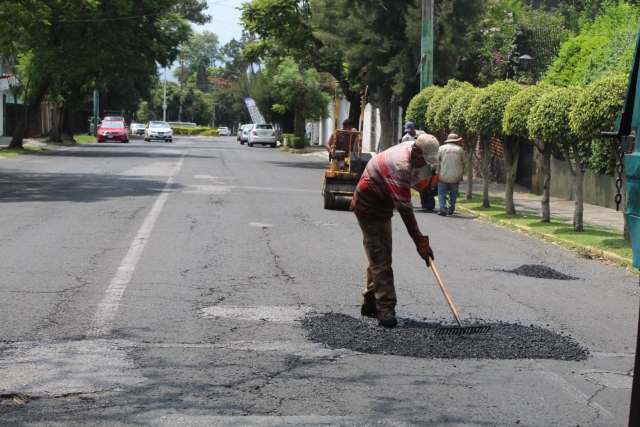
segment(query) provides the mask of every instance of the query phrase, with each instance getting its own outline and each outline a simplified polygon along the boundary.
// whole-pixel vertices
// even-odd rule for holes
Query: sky
[[[199,33],[206,31],[214,33],[219,37],[220,48],[234,38],[238,41],[242,34],[242,27],[239,21],[241,12],[237,8],[247,0],[207,0],[208,8],[206,13],[211,16],[211,21],[204,25],[192,25],[194,32]],[[175,62],[167,72],[167,80],[176,81],[173,75],[172,70],[179,66],[179,62]],[[161,78],[163,74],[161,71]]]

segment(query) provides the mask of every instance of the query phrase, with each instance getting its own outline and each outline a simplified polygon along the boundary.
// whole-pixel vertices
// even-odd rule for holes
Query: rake
[[[445,327],[441,327],[436,330],[435,335],[455,335],[472,334],[487,333],[492,328],[488,325],[476,326],[464,326],[452,301],[446,289],[434,262],[433,258],[429,257],[429,263],[438,283],[453,314],[457,322],[458,326]]]

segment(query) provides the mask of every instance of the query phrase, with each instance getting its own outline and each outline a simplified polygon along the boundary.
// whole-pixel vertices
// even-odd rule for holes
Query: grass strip
[[[474,193],[472,200],[467,200],[465,193],[461,193],[455,205],[457,210],[475,216],[477,220],[492,224],[528,235],[573,251],[583,258],[605,261],[626,269],[634,274],[639,275],[639,270],[632,267],[632,253],[631,242],[624,240],[622,231],[600,227],[585,225],[583,232],[576,232],[571,223],[552,218],[550,222],[541,222],[541,215],[535,215],[519,213],[515,215],[509,215],[505,213],[505,204],[503,198],[493,196],[489,197],[491,208],[482,208],[482,195]],[[419,197],[417,193],[413,195]]]
[[[46,150],[46,148],[38,146],[23,146],[23,149],[16,149],[0,148],[0,157],[13,157],[24,154],[29,154],[37,152],[42,150]]]

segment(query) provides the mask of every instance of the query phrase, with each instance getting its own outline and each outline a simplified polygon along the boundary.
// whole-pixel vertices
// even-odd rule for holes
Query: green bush
[[[294,134],[284,133],[282,135],[282,141],[281,141],[284,145],[284,138],[288,138],[288,146],[295,149],[300,149],[304,148],[309,145],[308,140],[306,136],[303,138],[297,137],[296,138]]]
[[[585,18],[581,19],[579,27],[580,34],[571,38],[562,44],[558,57],[549,69],[544,81],[558,86],[581,85],[588,84],[608,75],[624,73],[628,73],[633,57],[636,36],[638,31],[640,12],[640,7],[621,0],[617,5],[612,2],[603,2],[603,9],[601,14],[597,16],[593,22]]]
[[[435,91],[428,104],[424,119],[425,127],[424,129],[428,132],[434,134],[440,129],[435,120],[436,114],[441,104],[442,99],[448,95],[449,90],[443,87],[438,87]]]
[[[483,89],[481,89],[473,100],[470,107],[467,112],[466,120],[470,131],[478,135],[491,136],[497,136],[502,135],[503,131],[502,123],[503,119],[504,111],[512,96],[519,92],[522,88],[516,82],[509,81],[499,81]]]
[[[471,105],[471,103],[478,93],[479,89],[472,87],[462,87],[463,91],[452,107],[449,118],[449,126],[452,132],[455,132],[459,134],[470,132],[466,120],[467,112]]]
[[[613,173],[616,161],[615,150],[617,144],[615,140],[599,138],[601,131],[613,131],[617,117],[622,113],[628,80],[627,74],[606,77],[588,85],[577,100],[576,105],[570,116],[570,126],[573,132],[582,140],[593,140],[591,148],[593,152],[589,160],[589,167],[596,172],[609,174]]]
[[[551,86],[542,83],[542,84],[531,86],[515,94],[510,100],[505,108],[502,125],[504,134],[525,138],[530,138],[528,124],[528,119],[531,109],[541,97],[551,89]]]
[[[197,127],[174,127],[172,128],[175,135],[190,136],[203,135],[218,136],[220,132],[216,129],[212,129],[208,127],[199,126]]]
[[[424,89],[413,98],[408,105],[405,117],[406,121],[410,121],[421,128],[425,128],[425,114],[427,110],[428,104],[434,94],[438,88],[437,86],[431,86]]]
[[[581,95],[577,98],[576,107],[572,112],[570,116],[570,125],[572,130],[580,139],[585,140],[599,138],[601,131],[612,131],[614,127],[617,118],[622,112],[628,81],[628,75],[617,75],[604,78],[587,86],[586,90],[582,91]]]
[[[434,128],[430,129],[433,131],[443,130],[449,132],[450,128],[449,121],[449,117],[456,100],[465,92],[469,90],[472,86],[470,83],[465,82],[461,82],[454,80],[450,80],[444,88],[445,92],[434,107],[435,110],[433,120]],[[432,99],[432,102],[435,98],[435,95]]]
[[[581,89],[577,87],[563,88],[565,87],[558,87],[550,90],[540,98],[540,100],[531,108],[528,120],[528,127],[530,136],[547,142],[559,144],[565,144],[577,139],[576,135],[572,133],[569,123],[569,117],[570,111],[574,108],[576,96],[580,94]]]

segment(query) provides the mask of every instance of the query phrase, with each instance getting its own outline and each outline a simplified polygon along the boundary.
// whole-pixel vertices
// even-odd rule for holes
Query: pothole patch
[[[270,306],[247,307],[231,306],[221,306],[217,305],[201,309],[204,315],[212,317],[233,318],[241,320],[252,321],[263,321],[291,323],[304,317],[308,313],[312,311],[313,307],[292,307]]]
[[[143,381],[143,377],[136,371],[133,362],[127,358],[127,352],[121,348],[121,343],[107,340],[87,341],[25,342],[13,343],[4,349],[4,356],[0,361],[0,395],[32,396],[63,396],[71,394],[105,391],[118,391],[129,390],[137,386]]]
[[[438,323],[404,319],[396,328],[390,329],[377,326],[377,320],[364,318],[358,319],[341,313],[329,313],[303,319],[302,324],[310,341],[322,343],[332,348],[343,348],[362,353],[393,355],[432,359],[550,359],[570,361],[586,360],[589,351],[579,345],[569,337],[535,326],[528,326],[506,323],[481,323],[491,325],[491,329],[488,333],[471,335],[449,335],[435,336]]]
[[[499,270],[501,271],[518,275],[535,278],[557,280],[579,280],[579,278],[562,273],[552,268],[543,265],[533,264],[525,264],[511,270]]]

